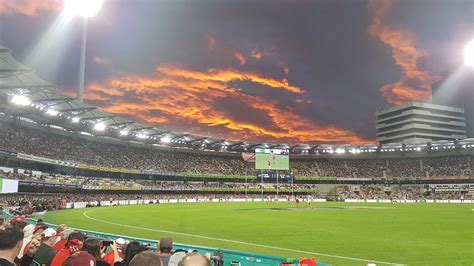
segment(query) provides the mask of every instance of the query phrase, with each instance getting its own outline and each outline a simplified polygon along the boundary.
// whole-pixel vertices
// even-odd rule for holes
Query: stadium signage
[[[10,151],[6,150],[0,149],[0,155],[14,156],[15,158],[17,155],[17,153],[15,152]]]
[[[33,161],[50,164],[58,165],[60,161],[56,160],[47,158],[31,155],[21,153],[17,153],[17,158]]]

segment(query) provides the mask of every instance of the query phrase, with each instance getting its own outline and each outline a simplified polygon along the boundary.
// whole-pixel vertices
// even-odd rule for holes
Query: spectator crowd
[[[81,163],[102,167],[123,168],[153,171],[157,173],[180,174],[185,173],[231,175],[250,175],[254,177],[257,173],[252,164],[246,163],[236,154],[224,154],[220,155],[198,152],[191,152],[164,150],[127,145],[113,144],[53,134],[47,134],[41,131],[8,125],[0,124],[0,149],[1,149],[70,162]],[[431,156],[419,158],[403,158],[383,159],[379,158],[367,159],[334,159],[322,158],[292,159],[290,169],[296,177],[325,177],[389,179],[458,176],[470,176],[472,163],[474,158],[467,156],[447,156],[437,157]]]
[[[27,266],[34,265],[57,266],[138,266],[148,265],[153,266],[212,266],[211,258],[215,261],[223,262],[218,256],[210,257],[200,254],[194,250],[186,251],[173,248],[173,238],[166,237],[162,238],[157,245],[157,250],[152,252],[147,245],[141,244],[137,241],[127,241],[123,238],[113,239],[102,239],[88,236],[81,232],[70,228],[63,224],[53,229],[40,220],[33,222],[24,216],[18,216],[8,221],[0,216],[0,266]]]

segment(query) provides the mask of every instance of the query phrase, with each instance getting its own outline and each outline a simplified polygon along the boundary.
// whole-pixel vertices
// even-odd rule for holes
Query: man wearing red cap
[[[54,258],[51,263],[51,266],[61,266],[63,263],[67,258],[69,256],[82,249],[83,244],[85,239],[85,237],[82,233],[78,232],[74,232],[70,234],[69,234],[68,238],[63,248],[58,252]]]

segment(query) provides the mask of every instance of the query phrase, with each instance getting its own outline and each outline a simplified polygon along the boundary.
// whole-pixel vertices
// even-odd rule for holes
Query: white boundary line
[[[172,234],[185,236],[206,239],[224,242],[240,244],[244,245],[260,247],[293,252],[314,255],[343,259],[357,261],[390,265],[403,265],[399,263],[388,262],[372,260],[350,257],[320,253],[286,248],[265,245],[245,242],[233,240],[218,238],[211,237],[199,235],[185,233],[172,231],[147,228],[138,226],[133,226],[117,223],[107,221],[91,217],[86,214],[92,210],[88,210],[83,212],[83,216],[91,220],[103,223],[124,227],[143,230]]]

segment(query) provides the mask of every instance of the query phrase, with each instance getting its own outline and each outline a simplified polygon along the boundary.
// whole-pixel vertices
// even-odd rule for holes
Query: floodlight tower
[[[103,0],[64,0],[64,6],[63,15],[70,17],[82,17],[83,19],[82,39],[81,50],[80,66],[79,73],[79,84],[77,94],[77,98],[78,102],[83,103],[84,92],[85,72],[86,42],[87,44],[87,31],[88,19],[95,16],[98,12],[103,4]]]
[[[470,41],[465,48],[464,53],[464,58],[465,64],[469,66],[474,68],[474,39]]]

